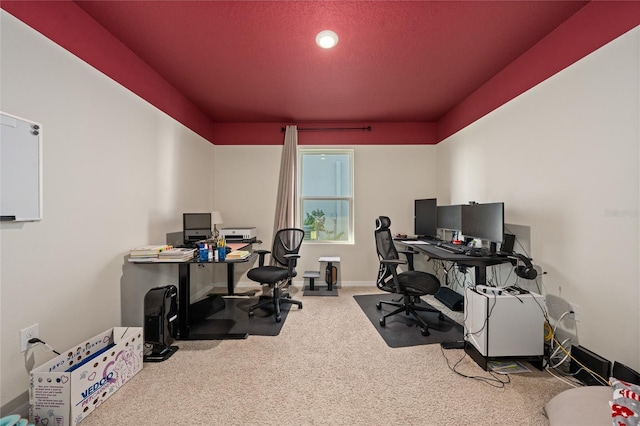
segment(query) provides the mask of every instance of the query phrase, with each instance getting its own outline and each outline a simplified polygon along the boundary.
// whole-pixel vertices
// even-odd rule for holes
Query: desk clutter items
[[[132,263],[157,262],[181,262],[193,259],[196,254],[196,248],[179,247],[175,248],[170,245],[147,245],[130,250],[130,256],[128,261]]]
[[[234,250],[225,255],[227,259],[244,259],[248,257],[251,253],[250,251],[240,250]]]
[[[163,244],[161,245],[147,245],[138,247],[130,250],[129,253],[131,258],[136,258],[157,257],[160,253],[173,247],[170,245]]]
[[[158,254],[158,259],[162,261],[162,260],[169,261],[173,260],[180,261],[187,261],[193,259],[196,251],[194,248],[170,248],[170,249],[163,251]]]
[[[29,393],[30,419],[37,425],[75,426],[142,369],[143,363],[143,329],[139,327],[113,327],[74,347],[31,371]]]

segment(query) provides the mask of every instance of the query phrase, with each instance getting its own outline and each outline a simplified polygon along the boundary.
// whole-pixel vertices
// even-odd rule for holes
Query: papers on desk
[[[179,262],[192,260],[197,250],[193,248],[174,248],[168,245],[156,245],[154,246],[146,246],[139,248],[130,250],[130,258],[127,260],[132,263],[172,262]]]
[[[149,257],[130,257],[128,260],[129,263],[178,263],[186,261],[182,259],[169,258]]]
[[[244,259],[248,257],[251,253],[252,252],[246,251],[238,250],[234,250],[226,254],[226,258],[229,259]]]
[[[429,245],[430,243],[425,241],[417,240],[403,240],[401,241],[403,244],[412,245]]]
[[[172,246],[164,244],[162,245],[148,245],[135,248],[130,250],[130,257],[156,257],[162,252],[172,248]]]
[[[173,249],[166,250],[158,254],[158,259],[163,260],[175,259],[176,260],[183,261],[190,260],[194,258],[196,252],[196,248],[171,248]]]

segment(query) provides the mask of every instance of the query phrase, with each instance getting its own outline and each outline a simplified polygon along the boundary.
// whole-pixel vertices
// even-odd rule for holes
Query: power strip
[[[504,289],[499,287],[494,287],[483,285],[476,285],[475,288],[476,292],[486,294],[501,295],[504,293]]]

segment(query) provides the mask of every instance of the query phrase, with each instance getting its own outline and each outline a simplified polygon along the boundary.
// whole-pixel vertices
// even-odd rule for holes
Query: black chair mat
[[[422,336],[418,324],[412,316],[401,313],[387,318],[385,328],[380,325],[379,320],[384,314],[394,311],[395,307],[384,304],[379,311],[376,307],[377,302],[382,300],[389,301],[400,298],[398,294],[373,294],[369,295],[357,295],[353,297],[388,346],[394,348],[441,343],[445,341],[463,341],[463,326],[446,316],[444,320],[438,320],[438,313],[424,312],[419,312],[420,317],[425,320],[429,327],[430,336]],[[417,306],[432,307],[422,300]]]
[[[259,302],[257,297],[250,298],[224,298],[225,304],[225,308],[190,327],[191,334],[218,334],[222,336],[227,335],[235,335],[246,333],[250,335],[273,336],[277,336],[280,332],[285,322],[291,306],[290,304],[281,304],[281,314],[282,320],[276,323],[272,306],[254,309],[254,317],[249,317],[248,312],[250,307]]]

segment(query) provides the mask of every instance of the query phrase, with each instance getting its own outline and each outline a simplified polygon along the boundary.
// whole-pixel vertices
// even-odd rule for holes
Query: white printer
[[[251,242],[256,240],[256,227],[232,227],[227,228],[221,228],[219,231],[220,236],[226,238],[224,239],[230,242],[235,241]]]

